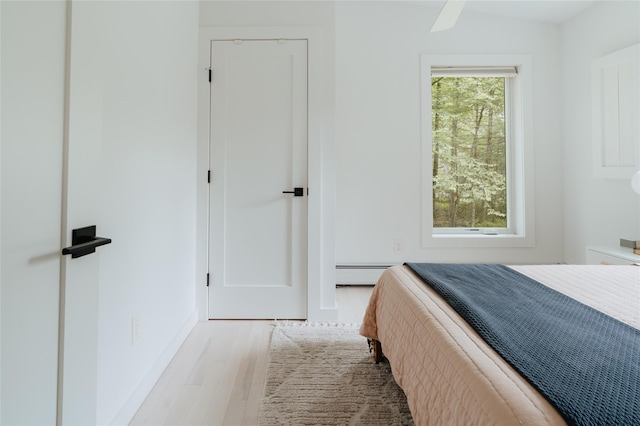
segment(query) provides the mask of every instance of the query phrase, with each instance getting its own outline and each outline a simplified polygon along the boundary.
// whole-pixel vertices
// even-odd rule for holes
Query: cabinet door
[[[607,178],[629,179],[640,164],[639,154],[634,147],[640,143],[640,127],[637,118],[640,114],[640,44],[638,44],[594,60],[592,64],[592,125],[594,174],[598,177]]]

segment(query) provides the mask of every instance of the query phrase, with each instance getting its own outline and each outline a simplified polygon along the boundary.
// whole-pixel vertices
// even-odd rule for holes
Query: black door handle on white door
[[[78,258],[95,252],[96,248],[103,245],[109,244],[113,241],[109,238],[99,237],[96,236],[96,225],[86,227],[72,230],[72,245],[62,249],[62,254],[67,255],[71,254],[72,258]]]
[[[304,191],[302,187],[297,187],[293,189],[295,190],[293,191],[282,191],[283,194],[290,193],[290,194],[294,194],[295,197],[303,196],[304,195]]]

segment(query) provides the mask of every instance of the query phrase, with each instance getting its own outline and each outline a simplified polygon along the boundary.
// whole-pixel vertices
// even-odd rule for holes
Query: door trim
[[[259,39],[306,39],[308,60],[308,128],[308,194],[307,277],[307,316],[309,320],[337,320],[337,310],[335,296],[335,251],[334,247],[335,231],[335,160],[333,138],[333,56],[326,54],[323,29],[319,27],[201,27],[198,48],[199,65],[197,71],[198,79],[198,137],[196,247],[196,301],[199,321],[206,321],[208,317],[208,293],[206,285],[206,277],[208,270],[209,201],[207,177],[209,168],[209,80],[210,40]]]

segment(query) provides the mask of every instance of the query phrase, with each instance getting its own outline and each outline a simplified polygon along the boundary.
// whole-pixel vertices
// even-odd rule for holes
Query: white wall
[[[632,192],[629,180],[605,179],[594,178],[592,170],[591,95],[591,61],[605,55],[640,42],[640,4],[636,1],[607,1],[599,3],[563,25],[561,34],[562,58],[562,92],[563,98],[565,166],[563,175],[565,199],[565,258],[568,263],[585,263],[585,246],[619,246],[619,238],[640,239],[640,197]]]
[[[429,4],[417,2],[358,2],[336,3],[336,112],[335,136],[337,157],[336,192],[336,258],[338,264],[369,263],[400,263],[406,261],[551,263],[563,261],[563,195],[562,186],[563,152],[560,134],[561,128],[560,37],[560,26],[464,13],[453,30],[430,34],[429,29],[440,9]],[[536,243],[534,248],[484,249],[422,248],[421,243],[421,135],[419,58],[422,53],[504,53],[533,55],[533,134],[525,136],[534,143]],[[404,240],[404,251],[394,253],[393,244],[396,239]]]
[[[322,87],[310,88],[310,96],[318,97],[319,101],[310,103],[310,107],[318,105],[309,122],[319,123],[318,132],[310,140],[320,140],[319,147],[310,141],[309,150],[309,185],[314,194],[320,194],[319,198],[309,199],[309,249],[308,318],[314,320],[330,320],[336,318],[334,237],[335,217],[335,156],[333,138],[334,100],[334,3],[322,1],[204,1],[200,5],[200,28],[229,28],[229,34],[238,32],[267,34],[272,33],[271,29],[288,28],[287,33],[294,33],[296,27],[315,33],[314,38],[321,43],[321,48],[311,40],[309,47],[311,57],[320,58],[319,63],[310,59],[310,74],[315,73],[312,81],[317,81]],[[206,202],[207,190],[205,180],[200,179],[198,191],[199,202],[198,237],[198,276],[206,275]],[[206,176],[208,147],[206,131],[199,141],[199,175]],[[206,308],[207,292],[203,289],[199,289],[198,299],[201,312]],[[201,57],[203,69],[209,58]],[[200,56],[207,56],[206,50]]]
[[[218,0],[201,0],[200,5],[200,27],[230,27],[245,26],[250,27],[273,26],[314,26],[330,28],[333,26],[333,4],[329,1],[299,1],[239,0],[222,1]]]
[[[154,1],[150,2],[111,2],[105,8],[106,31],[104,59],[102,164],[104,175],[100,232],[113,239],[113,244],[101,252],[99,305],[98,424],[127,420],[164,368],[195,320],[195,209],[197,26],[198,2]],[[140,333],[136,342],[132,344],[132,317],[138,321]]]
[[[103,72],[94,76],[103,102],[89,102],[102,123],[101,161],[93,166],[102,172],[102,186],[94,188],[101,198],[102,216],[96,219],[99,234],[114,239],[112,244],[100,250],[96,424],[127,424],[196,321],[195,293],[196,145],[196,93],[198,9],[197,1],[85,2],[81,7],[101,9],[104,32],[100,37]],[[65,2],[12,2],[2,1],[2,237],[1,250],[2,270],[2,424],[51,424],[55,422],[58,306],[60,278],[62,157],[63,151],[65,56]],[[83,61],[92,70],[89,60],[72,51],[75,70],[81,70]],[[131,319],[136,317],[141,327],[137,341],[132,345]],[[75,104],[71,109],[80,111],[84,106]]]
[[[0,231],[2,236],[0,248],[1,270],[1,376],[0,403],[2,410],[1,424],[53,424],[56,418],[56,393],[58,338],[58,308],[60,279],[61,201],[65,54],[65,2],[21,2],[1,1],[0,6],[2,16],[1,75],[1,193],[2,205]]]

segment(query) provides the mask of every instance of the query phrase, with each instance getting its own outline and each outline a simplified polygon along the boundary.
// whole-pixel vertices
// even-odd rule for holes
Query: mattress
[[[404,391],[415,422],[420,425],[463,424],[493,424],[557,425],[566,424],[555,408],[490,347],[447,303],[408,268],[404,266],[398,266],[385,270],[373,291],[360,331],[362,335],[380,341],[385,355],[390,362],[395,380]],[[512,268],[548,286],[636,328],[640,328],[640,267],[630,266],[576,265],[526,265]]]

